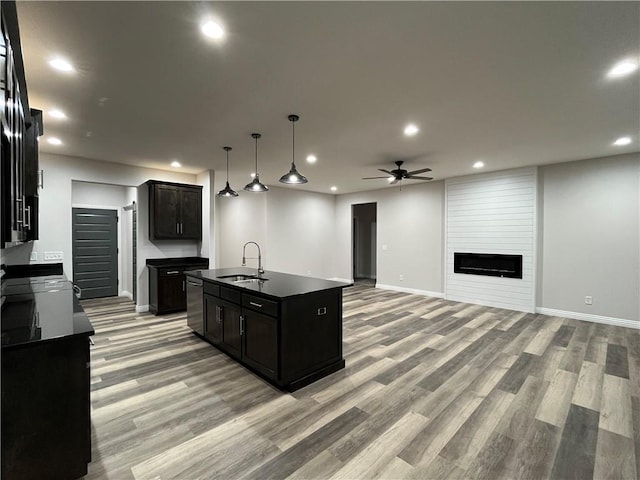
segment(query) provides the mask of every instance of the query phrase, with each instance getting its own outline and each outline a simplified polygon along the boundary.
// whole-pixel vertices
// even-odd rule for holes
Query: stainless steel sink
[[[250,278],[242,280],[235,280],[232,282],[237,283],[258,283],[263,282],[268,280],[270,279],[264,278],[259,278],[255,277],[257,278]]]
[[[228,275],[225,275],[216,277],[219,279],[223,279],[235,282],[257,278],[257,276],[255,275],[239,274],[232,274]]]
[[[256,283],[268,280],[267,278],[261,278],[256,275],[238,274],[227,275],[219,276],[216,278],[230,281],[234,283]]]

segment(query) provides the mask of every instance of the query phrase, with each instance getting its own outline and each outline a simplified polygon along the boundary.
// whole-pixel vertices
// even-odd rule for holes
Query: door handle
[[[244,334],[244,317],[242,316],[240,316],[240,336],[243,336]]]
[[[262,306],[264,305],[260,304],[250,301],[250,305],[260,308],[264,307]]]
[[[177,274],[180,272],[177,270],[173,271],[167,271],[166,274],[168,275],[172,275]]]

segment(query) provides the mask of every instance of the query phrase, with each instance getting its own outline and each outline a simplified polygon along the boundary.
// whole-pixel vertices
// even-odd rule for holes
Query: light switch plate
[[[63,252],[59,251],[55,251],[57,252],[44,252],[44,259],[45,261],[52,260],[63,260]]]
[[[33,251],[30,254],[30,260],[33,261],[37,261],[38,259],[38,253]]]

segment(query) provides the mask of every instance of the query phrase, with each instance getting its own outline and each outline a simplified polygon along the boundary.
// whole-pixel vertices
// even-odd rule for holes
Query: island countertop
[[[336,281],[272,271],[267,271],[259,276],[265,280],[256,282],[235,282],[231,279],[219,278],[219,277],[236,274],[241,275],[257,275],[257,269],[246,267],[235,267],[231,268],[186,271],[185,275],[249,292],[255,292],[278,299],[282,299],[305,294],[327,290],[352,286],[352,283],[340,282]]]

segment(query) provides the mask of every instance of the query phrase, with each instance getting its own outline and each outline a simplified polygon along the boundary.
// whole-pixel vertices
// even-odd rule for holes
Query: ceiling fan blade
[[[378,170],[388,174],[389,175],[393,176],[394,175],[391,171],[383,169],[378,169]]]
[[[425,177],[409,175],[410,176],[404,177],[410,179],[427,180],[433,180],[433,177]]]
[[[385,179],[390,177],[388,176],[380,176],[376,177],[364,177],[361,179]]]
[[[416,170],[408,172],[407,175],[411,175],[428,172],[432,170],[429,168],[424,168],[422,169]]]

